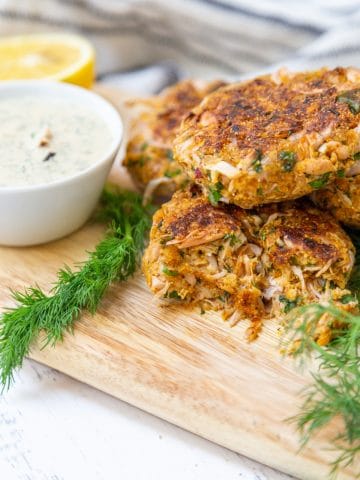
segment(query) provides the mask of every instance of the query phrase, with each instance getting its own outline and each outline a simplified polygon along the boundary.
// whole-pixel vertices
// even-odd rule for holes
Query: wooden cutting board
[[[259,340],[248,345],[244,337],[245,323],[231,328],[215,315],[201,315],[195,311],[185,311],[178,307],[158,307],[140,274],[127,284],[114,286],[106,296],[97,314],[93,317],[86,315],[77,323],[74,336],[68,335],[63,343],[54,348],[35,349],[30,353],[32,358],[204,437],[280,470],[305,480],[325,480],[328,469],[327,464],[334,457],[326,450],[326,440],[336,426],[326,430],[307,448],[297,455],[298,437],[292,426],[284,422],[285,418],[295,414],[299,403],[299,391],[310,382],[308,376],[295,370],[292,361],[281,357],[278,350],[279,339],[274,324],[267,324]],[[102,227],[95,225],[88,225],[74,235],[48,245],[29,248],[0,248],[0,304],[10,306],[9,287],[16,289],[36,283],[47,290],[55,279],[56,271],[65,263],[70,264],[86,259],[85,251],[91,250],[102,235]],[[353,478],[350,471],[339,478],[348,479]]]
[[[84,315],[77,323],[74,336],[67,335],[63,343],[43,350],[34,347],[31,353],[32,358],[212,441],[294,476],[306,480],[321,480],[327,478],[329,462],[334,459],[334,454],[325,449],[329,446],[326,440],[340,427],[336,422],[323,431],[308,447],[298,453],[298,436],[293,427],[284,420],[297,413],[300,402],[299,391],[311,382],[309,375],[296,370],[292,360],[282,358],[279,353],[279,341],[276,324],[267,323],[259,340],[250,344],[244,338],[245,323],[232,328],[214,314],[201,315],[197,312],[176,307],[159,307],[148,290],[142,277],[139,273],[133,280],[125,284],[112,286],[95,317]],[[92,249],[103,233],[102,226],[91,224],[69,237],[47,245],[28,248],[0,248],[0,305],[11,306],[9,288],[18,289],[36,283],[48,291],[55,279],[56,271],[66,263],[70,265],[86,258],[86,252]],[[342,472],[338,479],[355,478],[355,469]]]

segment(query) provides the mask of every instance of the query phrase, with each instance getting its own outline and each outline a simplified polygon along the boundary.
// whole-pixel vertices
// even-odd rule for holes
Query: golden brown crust
[[[353,177],[339,178],[326,188],[313,193],[312,197],[313,201],[320,207],[329,211],[339,221],[348,226],[355,228],[360,228],[360,174]]]
[[[163,205],[154,216],[149,245],[143,258],[143,269],[148,284],[155,294],[170,301],[183,301],[205,309],[221,310],[224,317],[234,323],[242,319],[251,320],[250,337],[254,338],[259,331],[262,321],[274,317],[280,318],[291,308],[316,301],[333,301],[343,308],[356,309],[356,302],[352,301],[344,308],[341,299],[350,292],[344,290],[354,262],[354,248],[349,238],[330,214],[320,212],[307,200],[268,205],[251,210],[247,210],[220,202],[217,207],[210,204],[198,187],[194,186],[184,191],[176,192],[171,201]]]
[[[360,141],[357,129],[360,119],[360,70],[338,68],[333,70],[324,69],[312,72],[295,74],[281,73],[276,76],[263,76],[247,82],[226,86],[207,96],[184,120],[174,143],[174,156],[192,179],[208,188],[215,188],[216,182],[222,185],[221,193],[224,198],[245,208],[250,208],[260,204],[297,198],[311,192],[335,178],[338,170],[348,168],[353,160],[349,158],[360,149]]]
[[[355,251],[351,241],[331,215],[325,212],[321,212],[305,199],[294,202],[271,206],[278,214],[270,216],[260,233],[263,239],[263,244],[268,256],[267,265],[272,268],[276,276],[283,274],[284,270],[290,270],[295,266],[304,270],[304,277],[306,281],[307,272],[317,272],[322,271],[321,278],[333,282],[341,288],[345,288],[352,267]]]
[[[158,95],[147,99],[141,99],[129,103],[129,108],[133,118],[124,163],[138,187],[143,191],[152,180],[163,178],[164,182],[157,186],[155,193],[161,198],[169,198],[174,191],[186,183],[187,177],[182,171],[179,165],[173,160],[172,147],[173,140],[183,117],[209,93],[224,83],[216,81],[207,83],[190,80],[185,80],[165,90]]]

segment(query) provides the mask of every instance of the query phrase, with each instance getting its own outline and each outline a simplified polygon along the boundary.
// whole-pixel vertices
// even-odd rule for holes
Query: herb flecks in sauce
[[[54,152],[48,152],[44,159],[42,160],[45,162],[49,160],[55,156],[57,154]]]

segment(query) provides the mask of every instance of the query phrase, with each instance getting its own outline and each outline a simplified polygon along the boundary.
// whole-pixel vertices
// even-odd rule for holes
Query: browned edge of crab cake
[[[173,158],[172,145],[174,137],[183,117],[209,93],[224,85],[224,82],[216,81],[208,82],[197,80],[184,80],[164,90],[158,95],[145,99],[135,100],[129,103],[128,107],[131,118],[128,144],[124,163],[138,188],[143,191],[147,189],[146,196],[150,197],[153,193],[160,202],[170,198],[173,192],[188,183],[188,177]]]
[[[360,150],[359,130],[360,112],[360,71],[353,68],[337,68],[333,70],[323,69],[311,72],[297,73],[278,72],[274,75],[262,76],[246,82],[230,85],[210,94],[185,117],[174,141],[174,155],[191,179],[205,187],[211,200],[215,203],[219,198],[246,208],[251,208],[258,205],[298,198],[322,187],[335,179],[338,172],[348,169],[354,161],[352,157]]]
[[[154,216],[149,245],[143,259],[143,269],[148,285],[155,295],[169,302],[185,302],[199,307],[203,310],[219,310],[232,325],[243,319],[252,321],[247,335],[251,339],[256,338],[263,320],[270,318],[282,318],[294,307],[317,301],[331,301],[347,310],[355,310],[357,303],[345,287],[354,262],[354,248],[350,240],[335,220],[329,215],[318,210],[309,202],[304,200],[282,204],[274,204],[249,210],[220,202],[215,208],[202,196],[199,188],[193,185],[189,190],[176,192],[171,201],[165,204]],[[331,330],[326,324],[316,335],[323,342],[331,337]]]
[[[357,176],[339,178],[325,188],[313,193],[311,197],[315,204],[324,209],[329,211],[335,218],[346,226],[358,229],[360,228],[360,175],[355,175]]]
[[[354,264],[355,249],[350,239],[337,222],[328,212],[322,212],[306,199],[301,199],[296,201],[262,207],[264,213],[270,214],[259,232],[264,250],[261,258],[266,272],[269,285],[268,289],[264,294],[266,298],[271,299],[271,310],[268,314],[272,317],[280,318],[294,307],[320,301],[323,305],[330,302],[345,311],[358,312],[358,307],[356,299],[346,287]],[[326,344],[332,339],[332,327],[329,317],[324,317],[319,323],[314,334],[319,344]]]

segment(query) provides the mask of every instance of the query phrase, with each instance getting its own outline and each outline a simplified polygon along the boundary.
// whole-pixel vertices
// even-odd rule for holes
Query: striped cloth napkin
[[[360,2],[356,0],[303,0],[299,1],[279,0],[148,0],[1,0],[0,5],[0,31],[2,35],[36,32],[70,30],[86,35],[94,43],[98,53],[98,75],[101,80],[142,93],[153,93],[185,76],[234,80],[283,66],[296,70],[315,68],[321,66],[360,66]]]

